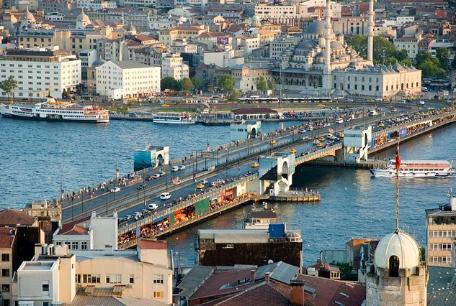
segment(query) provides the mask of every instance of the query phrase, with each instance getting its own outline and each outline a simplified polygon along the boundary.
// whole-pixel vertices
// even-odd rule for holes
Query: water
[[[145,122],[113,121],[107,126],[64,123],[35,122],[0,119],[0,168],[2,172],[0,179],[0,208],[19,207],[34,200],[55,197],[62,186],[65,190],[72,190],[112,177],[117,165],[123,174],[132,170],[132,154],[134,150],[143,148],[146,144],[169,145],[173,157],[181,156],[210,145],[217,145],[242,137],[238,132],[234,132],[225,126],[214,127],[196,126],[163,126]],[[291,229],[301,229],[304,241],[304,260],[307,265],[318,259],[320,249],[342,249],[346,241],[352,237],[378,237],[392,231],[394,227],[394,205],[395,193],[394,180],[378,178],[372,179],[367,170],[360,170],[306,166],[298,169],[294,179],[296,186],[306,187],[318,190],[322,196],[322,203],[313,205],[275,204],[280,218]],[[450,179],[401,179],[401,225],[421,243],[425,242],[425,210],[447,201],[446,195],[449,189],[455,187],[456,178]],[[415,139],[400,146],[402,159],[456,159],[456,124]],[[172,236],[168,240],[170,247],[179,253],[180,265],[190,265],[195,262],[194,241],[197,228],[240,228],[243,218],[251,207],[244,207]],[[280,127],[277,123],[262,124],[265,131]],[[384,158],[392,156],[395,152],[388,151],[376,156]]]

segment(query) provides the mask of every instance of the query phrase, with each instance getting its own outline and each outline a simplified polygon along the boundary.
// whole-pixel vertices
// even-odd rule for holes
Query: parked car
[[[146,187],[145,186],[144,184],[140,184],[137,188],[137,190],[142,190]]]
[[[176,172],[179,171],[179,167],[177,166],[173,166],[171,169],[172,172]]]
[[[115,187],[111,189],[110,192],[112,193],[116,193],[120,191],[120,188],[119,187]]]

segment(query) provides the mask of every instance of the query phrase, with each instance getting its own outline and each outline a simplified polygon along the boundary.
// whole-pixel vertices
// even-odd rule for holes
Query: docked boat
[[[428,177],[446,177],[450,176],[454,174],[454,169],[451,162],[443,160],[404,160],[400,161],[400,165],[398,170],[396,170],[396,160],[390,160],[390,161],[385,169],[371,169],[371,174],[376,177],[394,177],[397,175],[401,177],[415,177],[419,178]]]
[[[196,122],[195,118],[193,118],[190,114],[186,113],[174,113],[170,112],[166,113],[167,112],[163,113],[157,113],[153,115],[153,121],[154,123],[175,124],[195,124]]]
[[[93,123],[109,123],[109,112],[106,110],[96,106],[80,106],[74,103],[68,102],[61,102],[50,99],[45,102],[29,105],[12,104],[0,106],[0,114],[4,117],[19,119],[39,120],[50,121],[67,121]]]

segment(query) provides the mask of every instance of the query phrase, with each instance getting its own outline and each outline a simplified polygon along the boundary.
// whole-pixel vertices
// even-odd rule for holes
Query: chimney
[[[290,283],[291,288],[289,296],[289,301],[291,305],[302,306],[304,305],[305,298],[304,291],[304,282],[299,280],[295,280]]]
[[[368,17],[369,15],[368,26],[368,38],[367,55],[367,59],[373,63],[373,50],[374,30],[373,32],[374,24],[374,4],[373,0],[369,0],[369,10]]]
[[[254,284],[255,280],[256,271],[253,269],[249,271],[251,272],[250,275],[250,280],[252,284],[253,282]]]

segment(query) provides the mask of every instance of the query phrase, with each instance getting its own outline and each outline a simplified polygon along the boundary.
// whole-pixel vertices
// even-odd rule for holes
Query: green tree
[[[447,74],[445,70],[442,66],[438,58],[433,57],[429,52],[424,52],[420,51],[417,55],[415,61],[416,59],[416,64],[417,68],[421,69],[424,77],[443,77]]]
[[[268,87],[268,85],[266,79],[262,76],[258,78],[256,82],[256,87],[258,91],[263,92],[267,91]]]
[[[168,89],[169,90],[180,91],[182,88],[182,86],[180,82],[171,77],[166,77],[161,80],[161,89],[164,90]]]
[[[10,103],[12,103],[14,99],[14,92],[17,87],[17,82],[12,75],[9,78],[0,82],[0,89],[6,93],[10,101]]]
[[[195,76],[191,78],[191,80],[195,89],[200,90],[203,88],[204,84],[203,79],[201,77]]]
[[[452,63],[451,64],[451,68],[454,70],[456,70],[456,55],[453,59]]]
[[[191,91],[194,87],[194,86],[190,78],[185,78],[181,81],[182,87],[182,89],[185,91]]]
[[[447,48],[440,48],[436,49],[436,56],[440,63],[442,69],[443,68],[448,67],[449,61],[449,52]]]
[[[220,78],[219,82],[219,85],[225,92],[230,93],[232,92],[235,86],[235,80],[233,76],[229,75],[224,75]]]
[[[269,90],[274,91],[276,87],[276,84],[274,79],[269,79],[267,83],[268,87]]]

